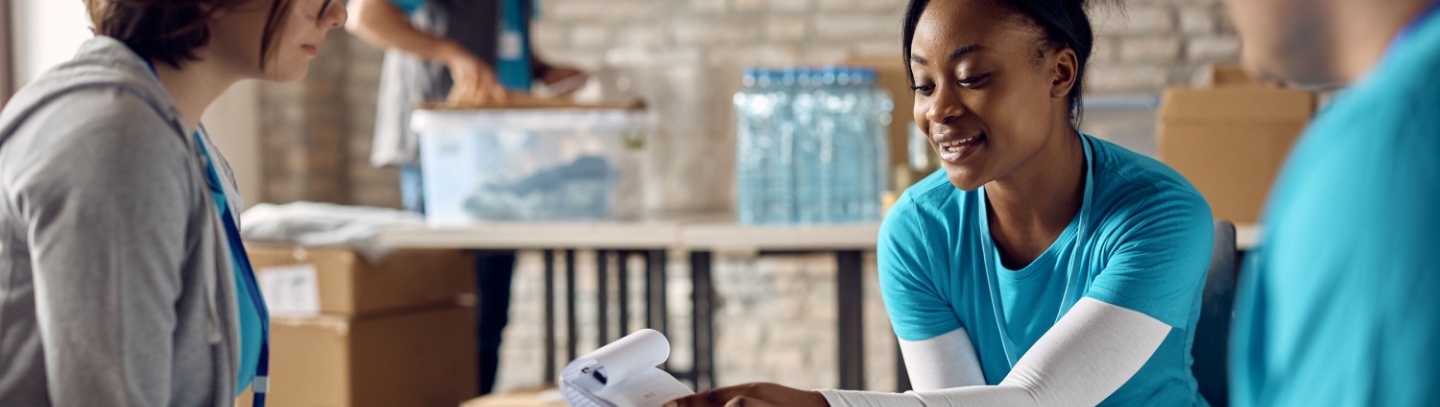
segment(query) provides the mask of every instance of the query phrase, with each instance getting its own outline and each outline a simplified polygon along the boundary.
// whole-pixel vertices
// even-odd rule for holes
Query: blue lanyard
[[[252,305],[256,307],[261,323],[261,347],[254,378],[251,383],[253,395],[254,407],[264,407],[266,394],[268,393],[269,341],[270,335],[268,310],[253,271],[254,269],[248,258],[239,229],[229,205],[228,204],[219,209],[232,257],[242,270],[237,270],[247,281],[246,294],[250,297]],[[200,136],[201,132],[197,130],[195,137],[197,143],[206,160],[207,183],[212,194],[224,195],[224,190],[207,149]],[[216,198],[215,203],[221,202]]]
[[[220,199],[214,199],[225,230],[228,245],[235,263],[242,269],[236,271],[244,276],[249,283],[245,294],[249,296],[260,317],[261,327],[261,347],[255,374],[251,384],[254,407],[264,407],[266,396],[268,392],[269,346],[270,333],[268,308],[260,291],[239,230],[229,205],[219,206]],[[217,194],[224,196],[224,190],[201,135],[203,125],[194,134],[195,141],[205,159],[207,184],[212,195]],[[151,71],[158,79],[158,72],[150,61],[145,61]]]

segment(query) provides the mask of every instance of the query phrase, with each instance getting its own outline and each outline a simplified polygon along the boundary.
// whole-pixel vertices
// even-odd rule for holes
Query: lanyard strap
[[[221,200],[215,199],[217,205],[234,262],[241,269],[236,271],[246,279],[246,292],[260,317],[262,337],[260,353],[251,387],[253,394],[254,407],[265,407],[265,395],[268,391],[269,349],[270,334],[268,309],[265,305],[263,296],[259,291],[258,285],[241,236],[230,205],[218,205]],[[195,133],[196,141],[206,161],[207,182],[211,193],[223,196],[224,190],[207,149],[201,137],[201,130]]]

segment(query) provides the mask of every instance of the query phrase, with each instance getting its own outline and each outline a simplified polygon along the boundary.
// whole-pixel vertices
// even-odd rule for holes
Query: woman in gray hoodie
[[[332,0],[84,0],[97,36],[83,45],[73,60],[45,73],[17,93],[0,114],[0,406],[232,406],[241,389],[252,387],[263,405],[268,359],[268,318],[238,233],[238,209],[241,205],[229,168],[199,120],[214,99],[240,80],[294,81],[302,78],[328,31],[344,24],[346,8]]]

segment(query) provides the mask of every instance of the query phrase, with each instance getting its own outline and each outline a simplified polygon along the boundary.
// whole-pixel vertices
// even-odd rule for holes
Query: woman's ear
[[[1078,75],[1079,64],[1077,55],[1070,47],[1063,47],[1055,53],[1051,70],[1052,76],[1051,93],[1051,97],[1062,99],[1067,98],[1071,90],[1075,86],[1081,86],[1075,82]]]

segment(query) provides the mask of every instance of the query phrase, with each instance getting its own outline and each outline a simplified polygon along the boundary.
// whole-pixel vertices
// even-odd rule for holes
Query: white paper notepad
[[[569,405],[575,407],[660,407],[668,401],[693,394],[692,390],[681,383],[671,375],[656,367],[668,359],[670,347],[667,339],[657,331],[646,329],[628,335],[568,364],[562,373],[559,381],[563,396]]]

